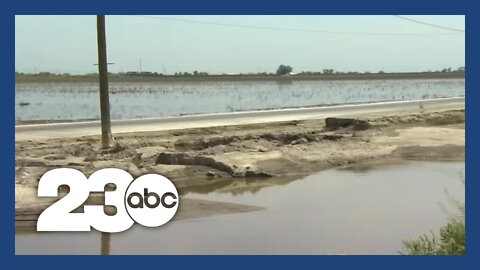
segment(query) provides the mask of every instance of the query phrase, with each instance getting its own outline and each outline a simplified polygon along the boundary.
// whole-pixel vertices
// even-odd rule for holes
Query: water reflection
[[[129,119],[147,117],[175,116],[188,114],[211,113],[292,107],[297,107],[385,101],[390,100],[412,100],[445,97],[465,96],[464,79],[434,79],[422,80],[369,80],[335,81],[258,81],[254,82],[244,81],[218,82],[213,81],[197,82],[134,82],[111,82],[111,119]],[[15,87],[15,120],[65,120],[98,119],[98,86],[94,83],[17,83]]]
[[[296,180],[303,178],[306,175],[291,175],[289,176],[276,177],[266,178],[247,178],[227,179],[223,181],[212,181],[212,183],[204,185],[181,188],[179,190],[182,195],[192,194],[209,194],[213,192],[228,193],[233,195],[237,195],[245,193],[256,193],[265,188],[272,186],[277,186],[286,185]]]
[[[295,181],[285,178],[282,185],[272,185],[258,188],[256,192],[250,192],[242,187],[236,192],[231,192],[229,185],[213,186],[208,189],[191,190],[184,196],[192,198],[261,206],[264,210],[238,214],[221,215],[185,220],[176,220],[158,228],[146,228],[135,224],[129,231],[109,235],[96,232],[86,233],[16,233],[16,254],[344,254],[396,254],[402,247],[402,241],[437,229],[445,223],[448,217],[440,205],[453,199],[463,202],[465,194],[464,186],[459,175],[464,172],[464,162],[444,163],[419,162],[383,167],[358,173],[345,170],[330,170],[311,175]],[[98,244],[102,247],[99,253]]]
[[[110,253],[110,233],[101,233],[101,255],[109,255]]]

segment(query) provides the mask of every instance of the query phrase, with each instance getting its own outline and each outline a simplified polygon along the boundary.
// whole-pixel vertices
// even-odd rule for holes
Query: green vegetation
[[[277,69],[276,74],[279,75],[286,75],[292,72],[293,70],[294,69],[290,66],[286,65],[280,65]]]
[[[206,72],[200,72],[195,70],[195,71],[192,72],[194,73],[185,72],[181,73],[183,72],[178,72],[174,73],[174,76],[184,76],[188,77],[195,76],[206,76],[210,75]],[[161,74],[159,75],[163,75],[163,76],[165,75]]]
[[[438,236],[432,233],[432,236],[425,235],[421,236],[417,239],[404,241],[404,245],[406,250],[404,254],[411,255],[465,255],[465,225],[463,220],[459,220],[453,219],[446,225],[441,228]]]
[[[177,72],[169,75],[157,72],[145,71],[133,71],[113,73],[109,73],[109,78],[117,81],[137,79],[142,80],[177,80],[181,79],[204,80],[226,80],[249,79],[263,79],[267,80],[274,79],[320,79],[324,78],[331,79],[355,79],[359,77],[364,78],[377,78],[381,79],[392,78],[396,79],[402,77],[414,78],[418,77],[425,78],[455,78],[464,77],[465,67],[460,67],[456,69],[448,68],[435,71],[416,72],[408,73],[390,73],[382,71],[372,72],[367,71],[363,72],[339,71],[332,69],[324,69],[321,71],[301,71],[294,74],[292,66],[286,65],[280,65],[275,72],[239,73],[231,73],[211,74],[196,70],[192,72]],[[15,80],[27,82],[32,81],[96,81],[98,78],[98,73],[92,73],[77,75],[77,74],[45,72],[31,73],[15,72]]]

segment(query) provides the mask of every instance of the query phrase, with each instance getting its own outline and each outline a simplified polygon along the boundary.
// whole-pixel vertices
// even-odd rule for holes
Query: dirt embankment
[[[356,166],[361,170],[368,163],[396,162],[400,160],[432,160],[455,161],[464,160],[465,146],[464,108],[458,110],[405,112],[392,115],[372,115],[346,122],[336,119],[326,123],[325,119],[249,125],[121,134],[116,135],[116,146],[107,150],[101,149],[100,136],[16,142],[16,208],[27,212],[30,206],[38,201],[35,194],[40,176],[51,168],[64,167],[76,168],[88,175],[101,168],[114,167],[125,169],[135,177],[150,172],[159,173],[171,179],[182,193],[194,190],[199,192],[220,189],[232,192],[288,182],[302,175],[328,168],[350,166]]]
[[[179,188],[193,186],[229,178],[282,176],[307,173],[327,168],[336,167],[374,159],[395,158],[442,160],[464,160],[464,110],[451,110],[441,112],[413,113],[402,115],[367,117],[357,125],[334,128],[325,127],[325,119],[255,125],[235,126],[124,134],[116,135],[116,146],[107,150],[100,149],[100,138],[96,136],[35,141],[26,141],[16,142],[16,184],[35,187],[39,177],[47,170],[58,167],[69,167],[78,169],[89,175],[100,168],[109,167],[117,167],[125,169],[135,176],[150,172],[161,173],[173,179]]]

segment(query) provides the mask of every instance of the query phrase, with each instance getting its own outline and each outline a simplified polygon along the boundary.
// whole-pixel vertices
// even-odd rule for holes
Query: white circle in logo
[[[171,220],[177,211],[179,203],[179,198],[178,193],[173,183],[166,177],[156,174],[146,174],[134,180],[127,189],[125,196],[125,206],[130,217],[138,223],[147,227],[157,227],[162,225]]]

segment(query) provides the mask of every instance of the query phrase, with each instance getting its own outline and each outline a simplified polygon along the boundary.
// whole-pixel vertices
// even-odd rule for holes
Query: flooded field
[[[237,81],[221,82],[217,81],[156,83],[152,82],[142,82],[128,83],[114,82],[110,83],[111,119],[127,119],[151,117],[174,116],[189,114],[214,113],[296,107],[372,102],[398,100],[411,100],[463,96],[465,92],[464,79],[411,79],[407,80],[364,80],[324,81]],[[66,120],[99,119],[99,100],[97,82],[68,83],[17,83],[15,91],[16,120]]]
[[[451,200],[465,202],[465,187],[462,182],[464,171],[464,162],[413,162],[403,164],[380,167],[368,170],[327,170],[297,180],[286,181],[279,179],[279,185],[253,189],[243,188],[235,192],[222,192],[221,187],[187,193],[185,197],[260,206],[265,209],[253,212],[211,216],[203,218],[175,221],[158,228],[146,228],[136,225],[126,232],[109,235],[96,232],[84,233],[38,233],[31,231],[16,231],[16,254],[397,254],[402,248],[402,241],[436,230],[446,222],[450,214],[455,213]]]

